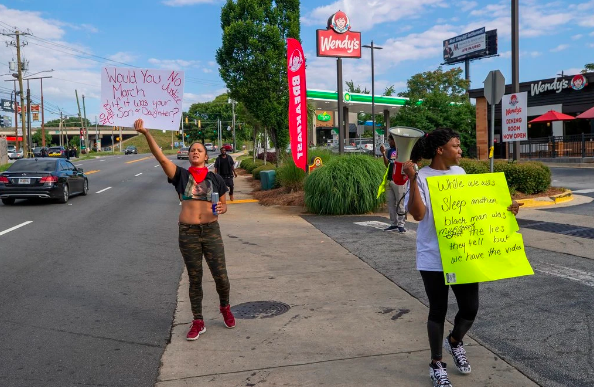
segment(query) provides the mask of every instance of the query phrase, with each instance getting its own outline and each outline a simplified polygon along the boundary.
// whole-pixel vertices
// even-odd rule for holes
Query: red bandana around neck
[[[189,171],[193,177],[196,183],[201,183],[206,177],[208,172],[208,168],[204,167],[200,168],[191,166],[188,170],[190,170]]]

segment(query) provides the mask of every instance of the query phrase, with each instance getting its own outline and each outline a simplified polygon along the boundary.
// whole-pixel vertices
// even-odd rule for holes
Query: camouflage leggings
[[[225,261],[224,247],[218,222],[217,221],[207,224],[189,224],[179,223],[179,244],[180,250],[185,262],[189,278],[189,296],[194,319],[203,319],[202,312],[202,300],[203,296],[202,283],[203,269],[201,264],[203,255],[215,281],[217,292],[219,296],[221,306],[229,305],[230,284],[228,279]]]

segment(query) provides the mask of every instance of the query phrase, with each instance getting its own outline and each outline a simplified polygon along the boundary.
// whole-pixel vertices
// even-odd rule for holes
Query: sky
[[[15,28],[31,33],[23,39],[28,44],[20,51],[29,63],[29,75],[51,69],[55,71],[32,76],[52,76],[42,82],[47,121],[59,117],[59,112],[72,116],[78,113],[75,90],[81,99],[85,96],[86,115],[93,123],[100,112],[101,68],[105,66],[152,68],[183,70],[185,74],[184,97],[184,111],[193,103],[210,101],[227,90],[220,76],[214,54],[221,44],[220,12],[223,0],[53,0],[12,0],[8,2],[0,0],[0,33],[11,33]],[[511,1],[474,0],[464,1],[438,0],[301,0],[301,39],[307,59],[307,89],[336,90],[336,59],[316,57],[315,29],[325,28],[328,17],[340,9],[349,16],[353,31],[361,31],[363,44],[372,42],[384,49],[375,51],[375,88],[378,95],[388,86],[393,85],[398,92],[406,89],[406,82],[413,74],[437,69],[442,62],[442,40],[479,28],[497,29],[499,38],[499,56],[471,62],[470,75],[473,88],[480,88],[489,71],[499,69],[511,83]],[[594,61],[594,0],[520,0],[520,82],[554,77],[563,71],[566,75],[579,73],[585,64]],[[371,90],[371,67],[369,50],[364,49],[362,59],[343,59],[343,77]],[[2,80],[12,80],[7,63],[16,58],[16,48],[0,44],[0,73]],[[3,82],[0,86],[0,98],[10,98],[13,82]],[[40,81],[29,81],[33,100],[38,102],[40,94]],[[14,41],[13,37],[0,35],[0,40]]]

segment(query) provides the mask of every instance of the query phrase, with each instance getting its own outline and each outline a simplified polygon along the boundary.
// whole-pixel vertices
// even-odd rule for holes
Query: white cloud
[[[301,18],[301,22],[306,25],[325,26],[329,17],[339,9],[345,12],[349,16],[351,24],[355,31],[364,31],[369,30],[378,25],[387,22],[391,22],[419,17],[427,12],[427,8],[446,7],[447,5],[444,0],[417,0],[413,1],[405,0],[339,0],[327,5],[318,7]]]
[[[476,7],[479,4],[475,1],[460,1],[459,3],[463,12],[466,12]]]
[[[520,57],[527,57],[534,58],[538,57],[542,55],[542,53],[538,51],[520,51]],[[500,58],[511,58],[512,51],[506,51],[504,52],[499,53]]]
[[[561,44],[556,47],[550,50],[552,52],[559,52],[568,49],[570,46],[567,44]]]
[[[594,38],[594,31],[590,33],[589,36],[593,36]]]
[[[566,76],[579,74],[584,69],[580,68],[571,68],[563,70],[563,74]]]
[[[209,93],[199,94],[184,92],[183,99],[183,109],[188,110],[191,105],[195,103],[212,101],[216,97],[222,94],[227,93],[227,88],[221,88]]]
[[[151,58],[147,61],[158,68],[170,69],[175,70],[181,70],[187,68],[193,67],[197,67],[200,65],[200,61],[193,60],[173,59],[161,59]]]
[[[10,9],[5,6],[0,4],[0,20],[4,21],[22,31],[30,30],[34,34],[49,40],[60,39],[64,36],[65,32],[61,27],[65,24],[53,19],[43,19],[41,16],[41,12],[27,11],[22,11],[14,9]]]
[[[213,70],[208,68],[204,68],[201,70],[205,73],[212,73],[213,71]]]
[[[128,63],[132,62],[136,60],[137,56],[131,53],[127,52],[116,52],[118,53],[108,56],[108,59],[112,60],[117,62]]]
[[[578,35],[574,35],[570,38],[573,40],[578,40],[582,38],[584,36],[581,34],[576,34]]]
[[[165,0],[167,1],[163,1],[163,4],[170,6],[184,6],[202,4],[210,4],[215,3],[218,1],[216,0]]]

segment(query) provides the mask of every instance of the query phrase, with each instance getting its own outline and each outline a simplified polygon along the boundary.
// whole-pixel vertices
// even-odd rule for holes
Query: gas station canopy
[[[307,90],[307,100],[318,110],[332,110],[336,111],[338,108],[338,93],[333,91],[313,90]],[[357,113],[362,113],[372,114],[372,97],[370,94],[350,93],[343,94],[344,106],[348,108],[350,112]],[[385,110],[389,111],[391,115],[395,115],[402,106],[409,100],[403,97],[387,96],[379,96],[375,95],[375,114],[381,114]]]

